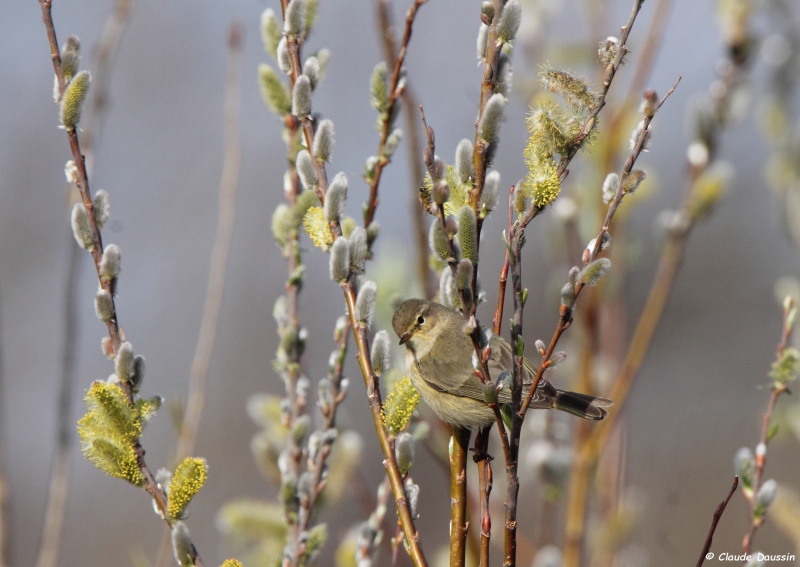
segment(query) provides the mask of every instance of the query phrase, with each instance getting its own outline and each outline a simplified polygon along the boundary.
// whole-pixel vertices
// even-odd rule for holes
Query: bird
[[[395,311],[392,322],[393,329],[406,349],[406,364],[410,380],[423,399],[442,420],[454,426],[471,429],[485,427],[495,422],[495,414],[484,398],[484,385],[475,373],[473,365],[474,347],[471,339],[463,330],[465,322],[461,313],[432,301],[421,299],[410,299],[403,302]],[[607,407],[613,405],[612,401],[604,398],[557,389],[542,377],[528,408],[541,409],[557,409],[590,420],[603,420],[607,415]],[[501,372],[513,369],[513,357],[510,343],[492,332],[489,342],[491,353],[488,363],[491,378],[497,378]],[[538,370],[529,360],[523,358],[523,397],[527,394]],[[510,388],[498,390],[498,403],[512,402]]]

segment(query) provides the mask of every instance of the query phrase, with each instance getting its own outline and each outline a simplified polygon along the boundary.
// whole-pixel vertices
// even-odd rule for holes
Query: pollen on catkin
[[[88,411],[78,422],[78,432],[81,439],[81,451],[86,459],[102,471],[112,476],[124,479],[137,486],[143,486],[145,481],[132,445],[142,433],[142,421],[138,408],[132,405],[125,394],[118,385],[101,382],[94,382],[84,398]]]
[[[541,86],[551,92],[558,94],[574,109],[580,111],[592,106],[595,102],[595,94],[591,90],[588,81],[583,78],[562,70],[553,69],[549,64],[545,64],[540,69],[538,73]]]
[[[325,214],[322,207],[315,206],[309,208],[303,219],[303,226],[313,243],[324,251],[327,251],[333,243],[334,239],[329,225],[325,218]]]
[[[169,484],[168,513],[172,519],[183,519],[186,508],[191,500],[202,489],[207,477],[207,464],[205,459],[187,457],[177,467]]]
[[[390,435],[395,436],[402,432],[407,425],[420,399],[420,395],[412,384],[409,378],[406,376],[396,382],[393,389],[387,396],[384,402],[382,410],[382,415],[385,428]]]
[[[60,116],[62,127],[67,130],[74,130],[76,125],[80,122],[82,106],[91,84],[91,77],[89,71],[81,71],[70,81],[66,88],[60,104]]]
[[[524,184],[525,190],[535,206],[542,208],[553,202],[559,194],[561,186],[554,161],[548,158],[540,161],[528,160],[529,169]]]

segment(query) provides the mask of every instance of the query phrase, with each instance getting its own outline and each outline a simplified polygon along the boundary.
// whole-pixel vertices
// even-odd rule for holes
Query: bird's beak
[[[399,344],[402,345],[406,343],[411,337],[411,332],[406,332],[400,337],[400,341]]]

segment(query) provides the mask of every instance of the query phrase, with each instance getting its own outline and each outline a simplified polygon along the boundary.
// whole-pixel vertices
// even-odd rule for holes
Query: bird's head
[[[433,302],[420,299],[409,299],[402,303],[395,312],[392,322],[393,329],[399,338],[401,345],[408,343],[408,347],[418,350],[421,345],[432,345],[443,327],[438,324],[447,308]]]

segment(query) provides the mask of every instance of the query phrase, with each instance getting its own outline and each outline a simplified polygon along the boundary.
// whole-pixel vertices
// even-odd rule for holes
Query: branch
[[[432,298],[436,290],[436,282],[428,262],[428,241],[425,223],[425,212],[419,207],[418,198],[418,187],[424,176],[424,168],[421,160],[422,150],[420,144],[420,134],[418,124],[412,110],[418,106],[416,99],[408,83],[402,90],[402,97],[405,108],[403,113],[405,118],[406,139],[408,144],[408,163],[411,182],[411,213],[414,227],[416,250],[416,258],[418,278],[426,298]],[[384,54],[390,67],[395,68],[397,57],[390,8],[390,0],[377,0],[379,28],[384,47]]]
[[[695,567],[701,567],[706,558],[713,559],[713,554],[709,557],[706,556],[711,547],[713,536],[719,521],[728,503],[736,490],[738,486],[738,476],[735,476],[732,485],[726,498],[719,504],[714,513],[712,523],[705,542],[704,546],[697,563]]]
[[[636,144],[626,160],[620,176],[620,184],[614,199],[610,205],[604,221],[596,239],[594,248],[586,257],[583,263],[587,265],[596,259],[599,254],[604,235],[608,232],[613,217],[625,194],[624,190],[625,182],[631,171],[637,159],[643,150],[651,121],[666,100],[674,91],[680,81],[680,76],[675,83],[657,105],[652,116],[644,116],[643,127]],[[547,361],[551,357],[562,334],[570,326],[572,319],[571,314],[572,310],[562,305],[558,324],[547,349],[542,359]],[[547,366],[541,363],[535,378],[519,412],[520,418],[524,416]],[[530,220],[536,215],[535,211],[537,207],[531,206],[525,214],[520,223],[524,229],[526,219]],[[577,300],[581,291],[586,285],[582,282],[578,282],[575,287],[574,299]]]
[[[371,367],[369,344],[366,335],[366,328],[357,321],[355,308],[356,295],[353,283],[348,281],[342,284],[351,325],[358,350],[358,359],[367,391],[369,404],[378,438],[384,457],[384,464],[395,501],[397,511],[404,535],[408,544],[408,552],[413,562],[416,567],[428,567],[419,542],[419,535],[415,528],[404,486],[398,467],[394,451],[383,425],[381,401],[378,380]]]
[[[113,315],[107,323],[111,351],[116,353],[121,343],[120,334],[113,294],[113,283],[102,277],[100,264],[103,252],[101,233],[96,221],[85,161],[81,152],[79,138],[76,130],[72,128],[66,131],[78,175],[77,185],[90,227],[93,244],[90,250],[95,266],[100,287],[110,295],[110,307]],[[167,507],[167,498],[155,480],[144,459],[144,450],[138,440],[132,446],[137,459],[137,463],[145,480],[144,489],[152,496],[156,508],[160,511],[168,525],[172,526]],[[54,70],[58,83],[59,91],[63,93],[66,85],[62,68],[56,33],[52,18],[51,7],[52,0],[40,0],[43,21],[47,34]],[[190,550],[191,560],[196,567],[202,567],[203,563],[193,543]],[[122,381],[119,386],[132,404],[134,397],[130,384],[126,381]]]
[[[452,443],[452,450],[450,456],[451,478],[450,477],[451,493],[450,546],[450,567],[463,567],[465,563],[467,530],[469,525],[467,518],[467,481],[466,464],[471,430],[453,426]]]
[[[752,489],[752,498],[750,498],[750,518],[749,527],[742,544],[744,553],[750,555],[752,542],[756,529],[763,523],[763,518],[756,519],[756,509],[759,491],[766,462],[767,445],[769,441],[771,420],[778,398],[784,393],[789,391],[788,386],[783,382],[774,381],[772,387],[767,409],[762,418],[761,432],[755,458],[755,471]],[[784,305],[782,330],[780,339],[776,349],[776,360],[780,360],[793,329],[794,320],[791,314],[794,309],[794,303],[790,298]]]
[[[596,103],[590,110],[577,137],[571,146],[561,158],[557,168],[558,177],[563,181],[569,173],[567,167],[592,131],[598,115],[606,103],[606,97],[617,71],[622,64],[623,59],[628,52],[626,44],[633,24],[641,8],[644,0],[634,0],[633,7],[627,23],[621,30],[619,41],[619,49],[616,57],[605,69],[603,84]]]
[[[378,189],[383,169],[389,162],[389,157],[385,155],[385,143],[391,133],[392,119],[397,101],[401,97],[404,87],[401,83],[401,73],[412,31],[414,20],[418,10],[427,0],[416,0],[408,11],[405,22],[405,30],[400,49],[395,61],[389,86],[389,102],[387,110],[383,116],[378,153],[378,160],[373,177],[370,184],[370,192],[369,199],[364,212],[364,226],[368,227],[372,223],[378,203]]]
[[[224,294],[228,260],[231,248],[236,217],[236,198],[241,160],[240,100],[241,90],[242,52],[241,47],[243,30],[240,23],[232,23],[229,29],[228,42],[228,70],[225,85],[224,120],[224,158],[219,193],[219,208],[217,229],[211,257],[207,290],[198,340],[192,364],[186,412],[178,434],[178,441],[174,457],[179,461],[191,454],[194,448],[205,402],[205,388],[219,324]]]

